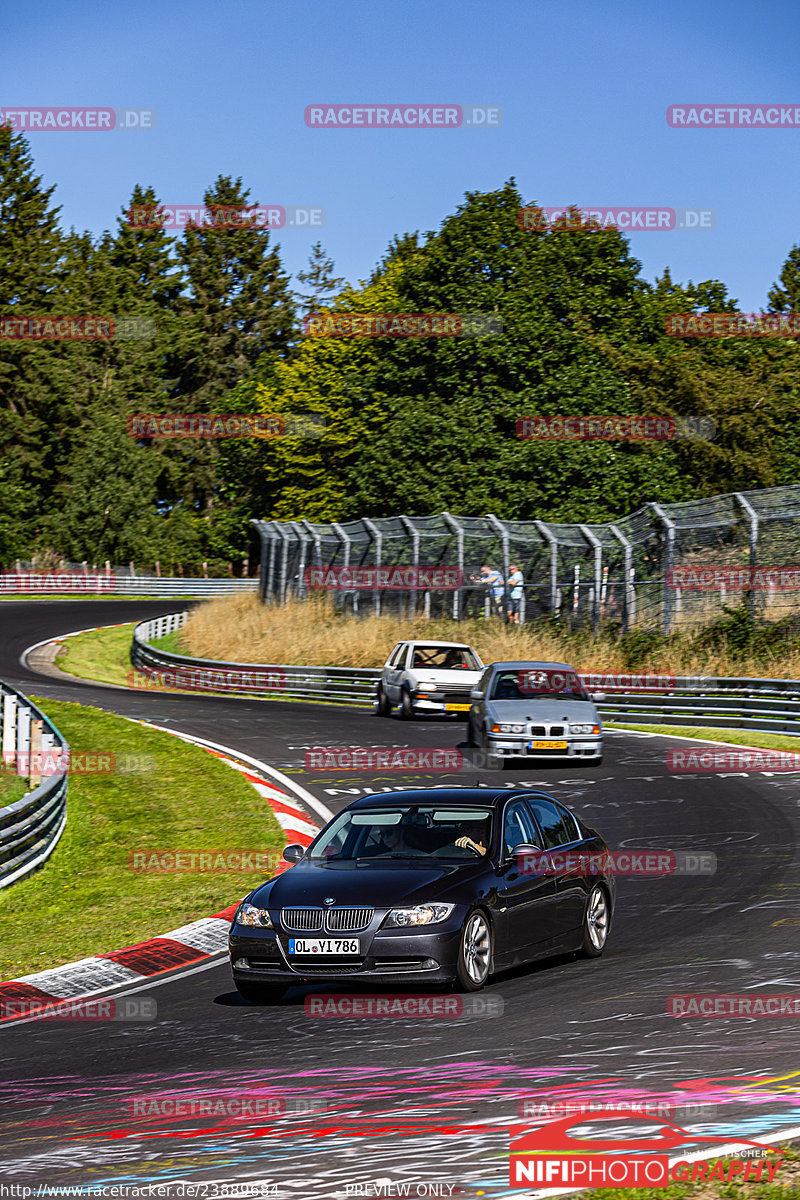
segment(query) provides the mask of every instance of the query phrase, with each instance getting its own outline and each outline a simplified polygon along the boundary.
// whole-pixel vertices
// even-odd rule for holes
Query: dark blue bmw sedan
[[[456,985],[462,991],[478,991],[492,973],[556,954],[576,952],[595,958],[605,949],[614,905],[615,880],[607,865],[608,848],[602,838],[551,796],[530,790],[434,789],[403,791],[358,799],[339,812],[306,848],[291,844],[283,852],[292,869],[262,884],[239,905],[231,927],[229,945],[234,982],[242,996],[255,1003],[277,999],[290,984],[332,982]]]

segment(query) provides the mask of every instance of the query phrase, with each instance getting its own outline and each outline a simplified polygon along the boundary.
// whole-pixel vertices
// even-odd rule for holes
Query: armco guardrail
[[[162,637],[183,625],[187,615],[185,611],[140,623],[134,630],[130,656],[132,665],[145,675],[168,686],[191,690],[266,695],[276,698],[299,699],[368,707],[373,703],[378,671],[345,668],[297,666],[284,664],[248,664],[196,659],[167,652],[149,644],[149,639]]]
[[[0,808],[0,888],[10,885],[40,867],[52,853],[65,827],[66,819],[69,746],[57,729],[31,701],[9,685],[0,684],[2,707],[0,714],[0,730],[4,773],[29,779],[34,788],[19,800]],[[47,776],[39,781],[40,773]]]
[[[631,685],[612,688],[602,682],[603,674],[586,674],[586,682],[591,691],[606,693],[598,706],[604,718],[623,723],[739,728],[800,736],[800,680],[779,680],[741,677],[670,677],[664,685],[650,685],[651,676],[628,676]],[[149,638],[158,638],[182,626],[188,614],[181,612],[140,623],[134,630],[130,661],[140,672],[170,686],[197,690],[248,693],[372,708],[379,670],[264,664],[226,663],[171,654],[149,644]]]
[[[242,591],[257,591],[258,581],[253,578],[204,578],[140,576],[121,574],[66,572],[58,573],[8,572],[0,574],[0,595],[118,595],[178,597],[210,597]]]

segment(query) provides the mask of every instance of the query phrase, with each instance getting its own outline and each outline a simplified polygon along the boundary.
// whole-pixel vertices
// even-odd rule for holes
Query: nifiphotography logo
[[[772,1182],[781,1164],[781,1152],[755,1141],[699,1135],[673,1124],[631,1114],[630,1110],[608,1110],[601,1115],[573,1114],[537,1127],[511,1126],[510,1169],[509,1182],[511,1187],[576,1187],[601,1189],[627,1187],[657,1188],[680,1182],[721,1180],[729,1183],[735,1179]],[[766,1156],[756,1160],[739,1157],[711,1162],[679,1159],[670,1165],[669,1151],[684,1146],[687,1152],[702,1143],[756,1147]],[[658,1126],[650,1136],[606,1139],[571,1137],[571,1127],[610,1122],[613,1129],[633,1120],[638,1129],[647,1121]]]

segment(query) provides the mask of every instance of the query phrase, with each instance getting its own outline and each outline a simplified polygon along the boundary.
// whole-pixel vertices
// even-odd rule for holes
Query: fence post
[[[548,543],[550,547],[550,615],[554,616],[560,608],[560,603],[557,595],[558,589],[558,543],[556,538],[544,522],[536,520],[534,524],[542,536]]]
[[[460,585],[453,597],[453,618],[457,621],[461,620],[463,609],[464,565],[464,528],[449,512],[443,512],[442,516],[448,527],[456,534],[457,542],[457,563],[460,574]]]
[[[594,554],[594,586],[592,598],[592,623],[593,631],[597,632],[599,625],[599,612],[602,575],[602,544],[595,534],[584,524],[579,524],[579,530],[593,548]]]
[[[3,693],[3,724],[2,757],[4,766],[13,766],[16,774],[17,718],[16,720],[17,700],[16,696],[10,693]]]
[[[379,569],[382,565],[382,547],[383,537],[381,532],[377,527],[374,522],[366,518],[362,518],[362,523],[369,533],[375,544],[375,556],[376,560],[375,564]],[[381,609],[381,591],[376,587],[373,598],[373,610],[376,615],[380,615]]]
[[[672,623],[673,603],[672,591],[669,580],[674,564],[675,524],[660,505],[651,501],[647,506],[653,510],[660,520],[666,532],[666,563],[661,564],[664,573],[662,594],[663,614],[662,628],[665,635],[670,635]]]
[[[419,545],[420,543],[419,532],[410,519],[404,515],[399,518],[405,529],[410,533],[412,541],[412,564],[416,569],[419,565]],[[418,588],[414,587],[409,590],[409,607],[412,615],[416,615],[417,595]]]
[[[736,492],[733,496],[744,510],[749,520],[749,564],[751,568],[757,566],[758,552],[759,518],[754,508],[742,493]],[[755,593],[752,587],[748,589],[747,598],[748,609],[751,619],[755,621]]]
[[[41,783],[42,751],[42,740],[43,720],[34,718],[31,722],[29,763],[28,772],[29,789],[34,790]]]
[[[486,514],[487,519],[500,536],[502,548],[503,568],[503,620],[508,622],[508,587],[507,583],[510,563],[509,550],[509,533],[504,524],[493,514]]]
[[[633,551],[631,541],[624,536],[616,525],[610,524],[608,530],[619,540],[623,547],[624,556],[623,577],[623,609],[622,632],[626,633],[630,626],[633,606],[632,599],[632,555]]]

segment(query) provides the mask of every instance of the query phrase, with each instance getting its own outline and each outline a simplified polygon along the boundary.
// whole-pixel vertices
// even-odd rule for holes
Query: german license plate
[[[534,740],[528,743],[529,750],[544,749],[567,749],[569,744],[565,741],[556,741]]]
[[[453,711],[462,712],[469,711],[471,706],[469,703],[446,703],[444,707],[446,711]]]
[[[339,939],[317,939],[289,938],[289,954],[306,955],[360,955],[360,942],[359,938]]]

